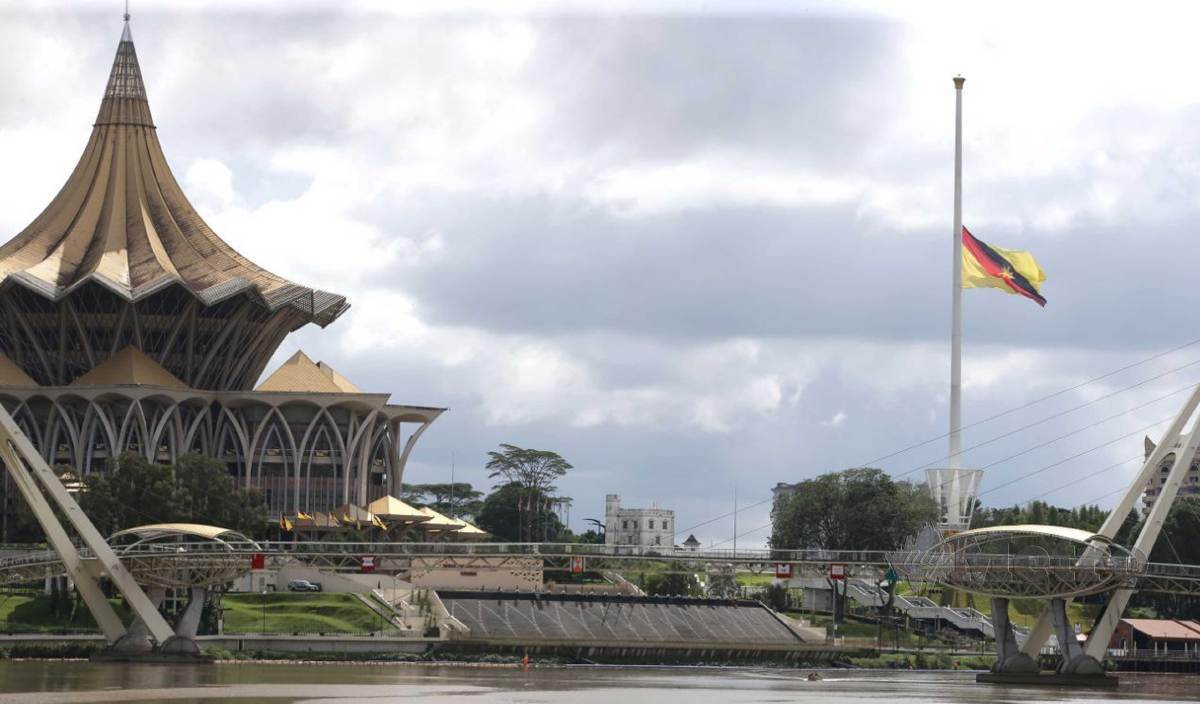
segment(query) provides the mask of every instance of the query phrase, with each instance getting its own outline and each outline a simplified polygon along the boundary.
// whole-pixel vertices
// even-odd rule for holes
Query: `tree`
[[[923,487],[907,482],[896,482],[880,469],[858,468],[823,475],[800,483],[793,494],[778,501],[773,508],[771,546],[780,549],[816,548],[854,550],[897,550],[923,526],[938,520],[938,507]]]
[[[605,537],[604,533],[594,529],[590,529],[576,536],[578,543],[585,544],[592,544],[603,545],[605,542]]]
[[[258,491],[238,488],[222,462],[213,458],[191,454],[181,456],[174,467],[152,463],[140,454],[126,452],[110,463],[106,475],[90,477],[79,499],[80,506],[102,534],[107,535],[122,529],[146,524],[180,522],[216,525],[249,534],[262,533],[265,526],[265,516],[262,497]]]
[[[509,483],[515,482],[527,489],[547,493],[555,491],[554,482],[574,467],[557,453],[551,451],[527,449],[509,444],[501,444],[502,452],[493,451],[488,453],[489,460],[485,467],[491,471],[489,478],[503,477]]]
[[[700,596],[702,591],[699,581],[694,574],[684,572],[681,565],[672,565],[673,572],[667,573],[653,573],[643,576],[641,588],[649,595],[656,596]]]
[[[573,467],[557,453],[551,451],[528,449],[509,444],[501,444],[501,451],[489,451],[486,468],[490,470],[489,478],[503,478],[508,486],[515,485],[518,489],[515,499],[521,528],[519,541],[547,540],[545,531],[538,531],[536,524],[541,516],[550,512],[550,505],[555,498],[550,495],[556,488],[554,484],[557,479],[565,475]]]
[[[88,477],[86,488],[78,498],[81,507],[102,535],[108,535],[119,530],[141,525],[178,521],[178,507],[181,493],[174,480],[170,467],[153,463],[140,454],[128,452],[123,454],[115,461],[110,458],[105,475]]]
[[[263,497],[259,490],[239,488],[223,462],[214,458],[197,454],[186,454],[179,457],[173,469],[175,482],[180,491],[178,495],[177,520],[225,527],[249,535],[262,532],[266,519]]]
[[[513,481],[499,487],[483,500],[481,509],[476,516],[477,525],[502,541],[511,542],[524,542],[532,540],[541,541],[560,542],[571,534],[561,522],[556,514],[548,508],[549,502],[542,500],[542,496],[530,493],[527,489]],[[521,511],[520,506],[523,500],[533,498],[529,503],[535,508],[531,511]]]
[[[417,507],[426,507],[455,518],[463,516],[474,517],[482,507],[483,492],[475,490],[469,482],[417,484],[407,485],[402,491],[402,499]]]

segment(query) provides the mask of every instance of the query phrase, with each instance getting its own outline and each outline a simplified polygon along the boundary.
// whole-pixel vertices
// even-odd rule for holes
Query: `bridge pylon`
[[[169,650],[168,643],[176,634],[159,612],[155,603],[149,598],[63,485],[8,412],[0,406],[0,459],[43,530],[51,547],[61,558],[65,570],[74,582],[89,610],[114,651],[133,654],[154,652],[155,648]],[[66,519],[100,568],[125,598],[136,618],[135,625],[127,629],[101,590],[96,575],[84,564],[84,558],[55,514],[54,507]]]
[[[1143,560],[1150,554],[1161,532],[1165,520],[1200,446],[1200,418],[1196,412],[1200,404],[1200,384],[1193,391],[1158,444],[1146,459],[1141,469],[1117,505],[1110,513],[1096,535],[1111,542],[1141,495],[1168,456],[1175,455],[1159,494],[1129,552]],[[1036,660],[1052,632],[1059,643],[1060,659],[1056,672],[1075,684],[1087,683],[1082,678],[1103,676],[1103,659],[1124,610],[1136,590],[1131,580],[1115,584],[1105,591],[1105,603],[1084,644],[1079,646],[1067,617],[1066,606],[1071,596],[1062,596],[1046,599],[1047,605],[1020,650],[1026,657],[1019,660],[1021,664]],[[1019,677],[1026,674],[1014,666],[1018,660],[999,658],[993,670],[992,682],[1001,681],[1004,675]],[[1093,542],[1075,564],[1090,567],[1098,558],[1098,542]],[[1005,652],[998,635],[998,653]],[[1193,425],[1185,431],[1190,420]]]

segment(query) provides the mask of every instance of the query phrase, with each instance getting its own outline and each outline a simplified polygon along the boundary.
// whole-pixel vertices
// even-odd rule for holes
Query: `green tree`
[[[776,502],[772,512],[771,546],[780,549],[817,548],[855,550],[893,550],[899,548],[924,525],[936,521],[939,513],[937,506],[923,487],[907,482],[896,482],[880,469],[857,468],[824,475],[802,482],[792,495]]]
[[[257,489],[239,488],[223,462],[214,458],[197,454],[186,454],[178,458],[173,468],[175,483],[179,490],[176,520],[224,527],[250,535],[262,533],[266,522],[265,508],[262,493]]]
[[[573,468],[563,457],[552,451],[528,449],[509,444],[501,444],[501,450],[489,452],[486,467],[490,471],[489,478],[503,478],[507,486],[516,486],[516,506],[519,517],[520,541],[547,540],[544,519],[554,500],[555,482]]]
[[[140,454],[126,452],[114,461],[109,459],[107,473],[88,477],[86,488],[79,497],[80,506],[103,536],[123,529],[141,525],[178,521],[181,492],[174,480],[170,467],[153,463]]]
[[[699,581],[694,574],[683,572],[679,565],[674,565],[675,571],[668,573],[651,573],[643,577],[641,587],[648,594],[654,596],[700,596],[702,591]]]
[[[254,535],[262,533],[265,527],[265,511],[259,491],[238,488],[223,463],[213,458],[193,454],[181,456],[174,467],[153,463],[136,453],[123,453],[115,462],[111,461],[105,475],[89,477],[86,488],[79,497],[80,506],[102,534],[107,535],[125,528],[156,523],[185,522],[215,525]]]
[[[451,517],[474,517],[482,508],[483,492],[475,490],[470,483],[457,482],[449,483],[413,484],[403,487],[401,499],[417,507],[427,507]]]
[[[514,482],[510,482],[499,487],[483,500],[481,510],[476,516],[478,526],[490,533],[497,539],[506,542],[517,542],[538,541],[559,542],[571,535],[554,512],[548,509],[550,502],[541,499],[545,498]],[[529,505],[533,506],[533,510],[521,511],[521,503],[530,500]]]

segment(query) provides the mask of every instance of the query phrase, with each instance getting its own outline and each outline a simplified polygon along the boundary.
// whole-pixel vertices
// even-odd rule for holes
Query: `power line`
[[[713,544],[713,548],[731,542],[737,538],[739,538],[756,533],[772,526],[771,522],[745,532],[736,535],[719,542]]]
[[[1153,404],[1183,391],[1193,389],[1193,384],[1169,393],[1102,419],[1093,422],[1052,439],[1024,449],[1014,454],[982,466],[981,469],[987,469],[1011,460],[1078,434],[1119,417]],[[1084,454],[1129,436],[1125,434],[1112,441],[1080,453]],[[1020,479],[1014,480],[980,493],[980,496],[996,489],[1011,485]],[[899,478],[908,475],[924,467],[919,467],[895,476]],[[956,481],[952,478],[942,482],[938,488],[942,488]],[[1081,455],[1075,455],[1045,469],[1055,466]],[[1147,427],[1147,430],[1161,424],[1165,420],[1161,420]],[[1139,430],[1129,434],[1135,434],[1143,431]]]
[[[1076,504],[1076,506],[1082,506],[1093,505],[1107,498],[1123,491],[1127,491],[1127,487],[1122,487],[1103,495],[1093,499]]]
[[[1041,419],[968,447],[959,454],[963,454],[1019,433],[1093,404],[1133,389],[1189,366],[1200,363],[1199,359],[1184,366],[1145,380]],[[1194,389],[1200,382],[1197,381],[1155,398],[1083,427],[1071,434],[1077,433],[1129,413],[1140,409],[1180,393]],[[951,458],[947,455],[893,476],[897,478],[904,477]],[[1057,439],[1067,438],[1069,434]]]
[[[959,430],[975,427],[1025,409],[1185,349],[1200,344],[1200,337],[1183,344],[1105,373],[963,426]],[[1044,418],[1038,421],[966,448],[963,452],[970,451],[1060,417],[1103,400],[1110,398],[1200,363],[1200,358],[1187,363]],[[1094,423],[1001,460],[985,465],[985,469],[1015,458],[1045,446],[1166,398],[1194,386],[1193,384]],[[859,467],[866,467],[941,439],[947,438],[950,433],[944,433],[857,465]],[[772,501],[771,497],[677,531],[685,533]],[[910,475],[935,463],[950,458],[946,456],[893,476],[898,479]],[[1104,446],[1100,445],[1025,476],[1030,476]],[[1015,482],[1008,482],[979,495],[1010,485]]]
[[[1171,416],[1144,427],[1082,451],[1068,457],[1045,466],[980,493],[979,497],[1021,481],[1068,462],[1129,437],[1144,432],[1175,418]]]
[[[1191,341],[1079,383],[998,413],[960,427],[960,431],[974,427],[1011,414],[1084,387],[1094,383],[1195,345],[1200,344],[1200,338]],[[869,466],[882,461],[939,440],[949,437],[947,432],[873,459],[857,466]],[[1171,371],[1177,371],[1200,361],[1197,360]]]
[[[1099,470],[1095,471],[1037,495],[1021,503],[1020,505],[1028,505],[1035,501],[1064,489],[1100,475],[1135,461],[1144,460],[1143,455],[1139,455],[1113,464]]]
[[[736,511],[731,511],[689,527],[675,531],[678,533],[688,533],[695,529],[734,515],[736,513],[740,513],[772,501],[774,496],[748,505],[739,507]]]

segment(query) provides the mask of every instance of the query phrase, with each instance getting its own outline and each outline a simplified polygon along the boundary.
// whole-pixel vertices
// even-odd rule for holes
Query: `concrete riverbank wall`
[[[803,653],[806,660],[816,651],[832,651],[823,639],[806,641],[797,629],[757,601],[618,595],[515,593],[439,590],[438,594],[449,615],[465,626],[465,631],[451,635],[451,645],[457,648],[505,652],[511,650],[569,655],[671,660],[686,652],[693,658],[729,660],[772,653],[781,658]]]

